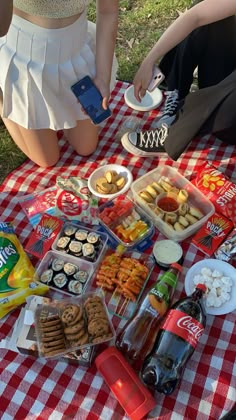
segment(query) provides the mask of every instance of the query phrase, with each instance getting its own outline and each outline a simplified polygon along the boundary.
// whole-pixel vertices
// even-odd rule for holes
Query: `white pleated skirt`
[[[78,121],[88,118],[82,111],[80,105],[71,90],[71,86],[86,75],[95,76],[95,37],[96,25],[87,20],[86,12],[84,12],[75,23],[64,28],[56,29],[46,29],[33,24],[19,17],[14,14],[10,28],[6,36],[0,38],[0,87],[3,93],[3,106],[2,117],[7,118],[26,128],[33,129],[49,128],[55,130],[66,129],[75,127]],[[115,85],[117,66],[117,62],[114,58],[111,82],[111,91]]]

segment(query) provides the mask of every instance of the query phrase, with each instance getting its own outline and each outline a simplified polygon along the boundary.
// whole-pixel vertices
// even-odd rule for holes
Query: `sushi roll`
[[[68,280],[66,275],[63,273],[60,273],[56,274],[53,278],[53,282],[55,285],[57,287],[61,289],[62,288],[66,285]]]
[[[72,238],[74,236],[77,229],[77,227],[72,225],[69,225],[65,226],[64,230],[64,234],[69,237]]]
[[[78,241],[74,240],[72,240],[69,245],[69,251],[72,255],[77,256],[82,256],[82,243]]]
[[[58,258],[55,258],[52,262],[51,267],[53,271],[57,273],[58,272],[62,271],[64,266],[64,261]]]
[[[90,232],[87,237],[87,241],[88,243],[93,245],[95,247],[99,245],[100,241],[100,236],[95,232]]]
[[[57,249],[62,250],[60,251],[65,251],[66,253],[66,250],[70,241],[70,238],[65,236],[63,236],[59,238],[56,245]]]
[[[86,282],[88,278],[88,273],[84,270],[79,270],[78,272],[74,274],[73,279],[74,279],[80,282],[80,283],[84,283],[82,284],[86,283]]]
[[[68,290],[72,293],[79,295],[82,294],[83,288],[82,284],[78,281],[74,280],[70,280],[68,286]]]
[[[71,276],[75,274],[78,270],[78,267],[75,265],[71,263],[65,263],[64,266],[64,272],[67,276]]]
[[[78,229],[75,234],[75,239],[83,243],[85,243],[87,240],[88,232],[84,230]]]
[[[46,270],[42,273],[40,277],[40,281],[45,284],[46,284],[50,283],[53,277],[53,271],[52,269],[48,269]]]
[[[90,243],[84,243],[82,247],[82,251],[84,258],[91,260],[94,260],[96,256],[94,245],[93,245]]]

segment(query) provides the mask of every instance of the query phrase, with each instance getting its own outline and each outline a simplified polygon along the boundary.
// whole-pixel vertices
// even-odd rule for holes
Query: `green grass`
[[[155,43],[165,29],[178,15],[178,11],[184,11],[186,7],[190,6],[192,0],[120,0],[120,13],[116,52],[119,64],[118,79],[126,81],[132,82],[134,75],[137,70],[140,63],[147,53]],[[0,120],[0,185],[9,173],[20,165],[25,160],[25,156],[14,143]],[[89,16],[90,20],[95,21],[95,6],[91,5],[89,12]]]

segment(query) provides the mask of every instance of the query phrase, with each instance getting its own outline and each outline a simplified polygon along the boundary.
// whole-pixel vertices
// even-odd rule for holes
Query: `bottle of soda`
[[[135,370],[140,370],[145,358],[151,351],[155,341],[160,324],[171,302],[176,286],[179,274],[183,268],[179,264],[173,263],[168,271],[164,273],[146,294],[140,306],[136,310],[133,316],[127,322],[118,335],[116,341],[116,346],[127,359]]]
[[[205,327],[206,319],[205,311],[201,303],[201,299],[206,290],[206,286],[202,284],[198,284],[193,294],[178,301],[170,308],[159,330],[152,352],[145,360],[141,370],[141,377],[144,383],[150,388],[168,395],[174,391],[180,380],[187,362],[193,353]]]

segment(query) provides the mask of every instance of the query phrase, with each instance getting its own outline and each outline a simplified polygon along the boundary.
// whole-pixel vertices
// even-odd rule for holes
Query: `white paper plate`
[[[88,180],[88,187],[92,194],[96,196],[101,198],[105,198],[110,200],[116,197],[121,194],[125,193],[129,189],[133,179],[132,173],[129,170],[129,169],[124,166],[117,164],[109,164],[100,167],[93,171]],[[102,194],[96,191],[96,180],[99,178],[103,177],[106,172],[112,170],[113,170],[117,172],[120,176],[125,176],[123,177],[127,180],[123,188],[117,192],[112,194]]]
[[[137,101],[134,95],[134,86],[132,85],[128,88],[127,88],[124,94],[124,98],[127,105],[131,108],[138,111],[147,111],[152,110],[158,107],[162,101],[163,97],[163,95],[160,89],[156,88],[151,92],[147,91],[146,90],[146,95],[143,97],[141,102]]]
[[[229,276],[233,282],[233,285],[231,291],[231,296],[230,300],[226,302],[219,307],[206,307],[206,313],[213,315],[221,315],[229,313],[236,309],[236,269],[231,265],[225,262],[215,259],[206,259],[201,261],[200,261],[192,266],[187,272],[185,279],[185,290],[187,295],[190,295],[193,291],[195,287],[193,280],[194,276],[201,273],[200,272],[203,267],[211,268],[209,269],[213,270],[217,270],[223,273],[224,276]]]

